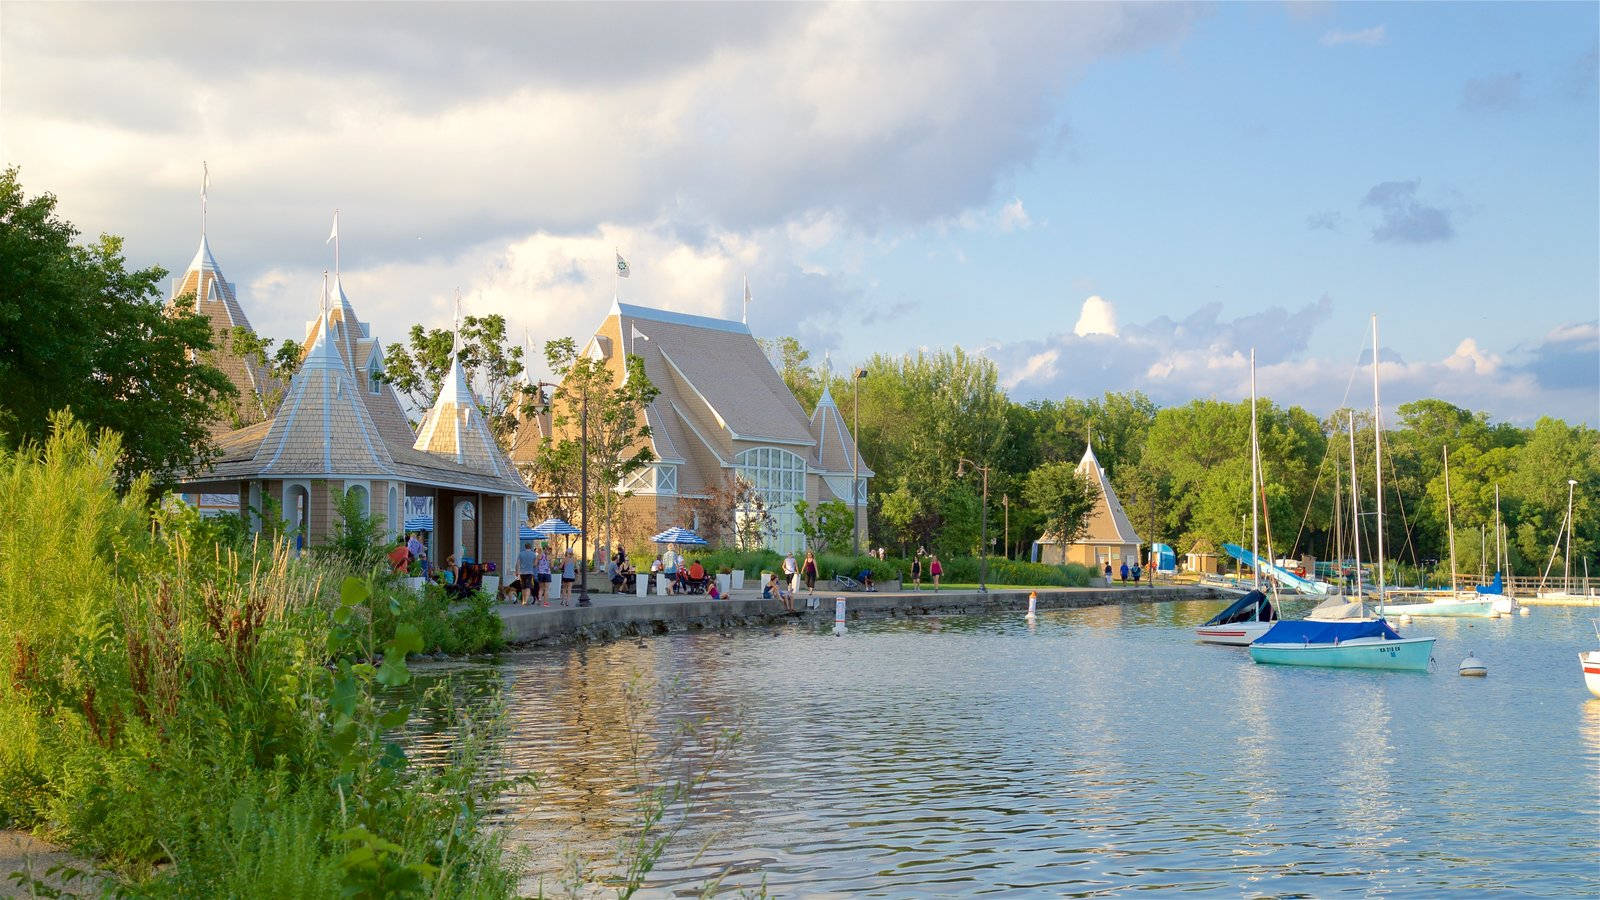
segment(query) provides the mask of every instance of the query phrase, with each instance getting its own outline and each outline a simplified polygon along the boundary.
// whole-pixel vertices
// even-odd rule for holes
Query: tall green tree
[[[539,452],[528,476],[533,487],[542,495],[550,513],[575,519],[582,490],[582,467],[587,455],[591,522],[581,524],[593,541],[592,520],[601,523],[608,546],[618,502],[630,493],[623,489],[627,478],[655,461],[648,439],[651,433],[643,411],[660,393],[646,375],[641,357],[630,355],[624,358],[625,378],[617,379],[605,360],[582,355],[571,338],[561,338],[545,343],[547,367],[561,379],[549,398],[550,434],[542,437]],[[537,411],[524,407],[525,414]]]
[[[1028,474],[1022,495],[1029,506],[1044,518],[1044,533],[1064,543],[1074,542],[1083,535],[1100,494],[1098,485],[1076,471],[1076,466],[1066,462],[1051,462],[1043,465]]]
[[[66,408],[89,427],[112,429],[123,436],[119,476],[125,486],[139,473],[149,473],[159,482],[167,482],[212,458],[215,451],[207,429],[215,411],[236,393],[225,374],[203,360],[214,345],[209,321],[193,312],[193,297],[180,297],[170,310],[162,303],[159,286],[167,271],[159,268],[127,271],[120,238],[105,234],[91,244],[77,244],[78,230],[55,213],[56,198],[48,193],[26,198],[15,167],[0,175],[0,439],[11,444],[48,437],[50,412]]]
[[[803,409],[809,412],[814,409],[821,395],[822,387],[821,373],[809,365],[810,353],[792,335],[771,339],[763,338],[757,340],[759,345]]]

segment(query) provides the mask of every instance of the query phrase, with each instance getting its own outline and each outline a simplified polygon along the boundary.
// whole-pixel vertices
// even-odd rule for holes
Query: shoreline
[[[761,599],[758,591],[746,590],[716,601],[702,595],[650,596],[591,594],[592,607],[525,607],[512,604],[496,605],[496,611],[503,621],[506,644],[515,649],[610,641],[627,637],[735,627],[767,627],[791,620],[815,624],[834,621],[834,599],[842,596],[847,602],[846,620],[850,622],[932,615],[954,615],[1026,610],[1028,590],[997,590],[984,593],[973,590],[850,592],[818,591],[818,609],[785,612],[777,600]],[[1223,599],[1224,593],[1207,586],[1167,585],[1156,587],[1037,588],[1037,610],[1047,610],[1183,600]],[[806,597],[796,599],[803,608]]]

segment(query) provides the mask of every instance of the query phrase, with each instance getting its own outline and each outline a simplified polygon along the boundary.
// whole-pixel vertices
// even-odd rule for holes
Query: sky
[[[1592,3],[874,4],[47,4],[7,1],[0,9],[0,158],[87,235],[122,234],[130,264],[182,271],[199,245],[202,160],[209,168],[207,239],[259,333],[299,339],[317,311],[333,210],[340,210],[342,280],[355,307],[383,341],[400,339],[412,323],[448,327],[457,289],[467,314],[499,313],[533,342],[592,333],[619,290],[622,301],[738,320],[747,277],[756,336],[792,335],[840,369],[873,356],[961,346],[989,356],[1015,400],[1142,390],[1162,405],[1248,396],[1252,348],[1261,395],[1319,413],[1370,402],[1370,316],[1378,314],[1384,406],[1430,395],[1522,425],[1548,414],[1600,426],[1600,6]],[[613,277],[617,252],[631,264],[627,281]]]

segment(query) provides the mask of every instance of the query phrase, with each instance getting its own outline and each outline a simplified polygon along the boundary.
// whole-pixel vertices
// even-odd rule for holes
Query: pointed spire
[[[336,208],[334,212],[332,228],[329,238],[324,243],[333,242],[335,251],[335,264],[334,271],[336,279],[340,272],[340,247],[339,222],[339,210]]]
[[[454,303],[452,358],[459,359],[462,321],[461,310],[461,294],[458,286],[455,290]]]

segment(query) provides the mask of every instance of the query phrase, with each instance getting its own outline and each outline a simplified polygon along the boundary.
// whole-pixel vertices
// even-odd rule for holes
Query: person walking
[[[940,587],[941,577],[943,573],[942,566],[936,553],[930,555],[929,568],[929,574],[933,583],[933,589],[936,593]]]
[[[561,568],[561,606],[568,606],[571,598],[572,587],[577,578],[576,571],[576,557],[570,548],[565,551]]]
[[[792,594],[798,590],[800,580],[799,573],[799,568],[792,550],[786,554],[782,567],[783,579]]]
[[[525,541],[517,557],[516,564],[516,572],[518,587],[519,605],[527,605],[534,589],[537,561],[537,557],[531,541]]]
[[[550,607],[551,579],[551,559],[549,553],[548,545],[541,545],[536,562],[536,574],[535,601],[542,599],[542,606]]]
[[[913,589],[920,592],[923,570],[922,551],[919,549],[913,560],[911,568],[911,576],[913,583]]]
[[[1136,588],[1139,586],[1142,573],[1142,569],[1139,563],[1135,562],[1131,569],[1132,579]]]
[[[1103,574],[1105,586],[1108,587],[1112,586],[1113,580],[1113,572],[1109,561],[1104,564]]]
[[[1120,567],[1120,580],[1125,586],[1129,577],[1130,571],[1129,567],[1126,562],[1123,562]]]
[[[818,605],[815,595],[815,586],[818,574],[818,566],[813,552],[808,550],[801,568],[802,575],[808,590],[808,608],[814,608]]]

